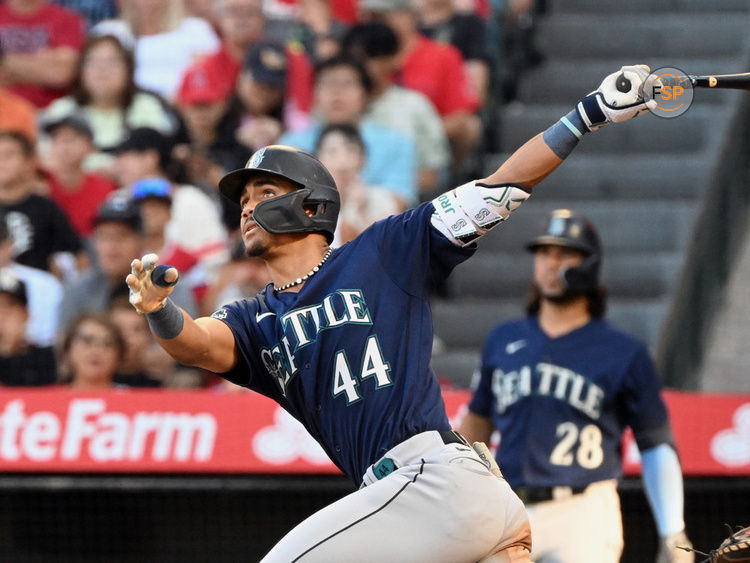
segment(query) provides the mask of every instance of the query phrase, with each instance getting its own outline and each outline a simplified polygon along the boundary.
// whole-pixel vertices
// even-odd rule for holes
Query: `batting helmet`
[[[271,145],[254,152],[244,168],[229,172],[219,181],[219,190],[226,197],[238,204],[248,181],[260,174],[268,174],[282,178],[295,184],[298,190],[258,203],[253,210],[253,219],[265,230],[273,234],[291,233],[320,232],[325,234],[329,243],[333,240],[340,204],[339,194],[333,178],[320,161],[312,155],[292,147],[280,145]]]
[[[558,209],[553,211],[547,216],[543,233],[529,241],[525,247],[533,253],[539,246],[550,245],[562,246],[579,250],[585,254],[585,258],[580,265],[562,270],[559,275],[569,291],[585,293],[597,289],[599,282],[599,275],[602,259],[602,252],[600,240],[595,227],[585,215],[566,209]]]

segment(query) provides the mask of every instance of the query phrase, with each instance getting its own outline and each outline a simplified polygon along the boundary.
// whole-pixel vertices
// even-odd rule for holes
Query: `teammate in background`
[[[524,507],[497,470],[482,443],[472,447],[450,428],[437,380],[429,365],[433,336],[429,302],[429,287],[476,251],[473,242],[506,219],[530,194],[530,189],[551,173],[576,146],[581,136],[608,123],[627,120],[647,109],[639,93],[648,71],[641,66],[624,68],[606,77],[597,91],[583,98],[565,117],[526,143],[489,177],[468,183],[404,213],[378,222],[340,249],[330,249],[339,209],[339,196],[332,177],[319,161],[307,153],[284,146],[267,146],[253,155],[245,168],[228,173],[218,185],[223,194],[240,204],[246,255],[264,258],[272,281],[256,297],[225,305],[210,316],[194,320],[168,298],[179,273],[173,268],[157,270],[158,285],[151,279],[158,257],[151,255],[133,261],[128,281],[133,307],[145,314],[158,341],[180,363],[199,366],[274,399],[302,423],[359,489],[308,518],[285,536],[262,561],[273,562],[383,561],[492,562],[529,561],[530,533]]]
[[[488,441],[496,428],[501,437],[496,457],[505,477],[527,506],[534,541],[532,555],[537,562],[602,563],[619,561],[624,543],[616,480],[622,475],[621,438],[626,425],[632,429],[642,455],[644,484],[661,539],[660,563],[693,561],[693,555],[674,546],[691,546],[684,531],[682,475],[659,382],[645,346],[603,319],[607,294],[598,281],[602,251],[597,231],[587,217],[563,208],[550,213],[544,230],[526,246],[534,255],[534,275],[526,318],[500,324],[489,333],[484,346],[481,365],[473,383],[474,394],[459,431],[469,440]]]

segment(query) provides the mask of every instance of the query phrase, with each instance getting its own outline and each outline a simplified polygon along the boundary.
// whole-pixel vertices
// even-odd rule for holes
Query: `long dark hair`
[[[104,43],[111,43],[117,50],[125,62],[127,77],[126,84],[119,104],[121,109],[125,110],[130,106],[137,91],[134,79],[135,63],[133,54],[127,49],[122,44],[116,36],[112,35],[92,36],[84,46],[78,60],[74,77],[71,88],[71,95],[79,106],[85,106],[90,104],[92,98],[90,93],[86,91],[83,82],[83,67],[86,63],[86,59],[90,51],[95,47]]]
[[[124,359],[126,351],[126,344],[123,336],[118,326],[104,313],[83,313],[73,321],[69,328],[65,332],[59,350],[60,382],[68,382],[73,378],[73,374],[68,362],[70,349],[81,325],[89,321],[93,322],[106,329],[113,338],[117,352],[118,360],[118,364]]]
[[[606,289],[602,286],[598,286],[595,290],[582,294],[586,297],[588,304],[588,311],[592,318],[599,318],[603,317],[606,311],[607,293]],[[529,295],[527,300],[525,309],[527,314],[531,316],[537,316],[540,309],[542,297],[538,288],[532,282]]]

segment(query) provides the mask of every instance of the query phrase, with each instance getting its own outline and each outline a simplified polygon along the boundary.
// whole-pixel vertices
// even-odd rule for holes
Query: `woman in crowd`
[[[81,390],[111,389],[116,374],[125,354],[125,342],[119,329],[105,314],[87,314],[82,315],[72,324],[63,337],[60,361],[61,371],[61,380],[74,389]]]
[[[113,34],[91,38],[84,47],[74,80],[72,95],[54,101],[43,113],[41,122],[55,122],[68,115],[81,114],[86,117],[94,135],[94,143],[99,151],[89,156],[85,164],[86,169],[107,169],[113,163],[113,157],[108,153],[120,144],[130,130],[139,127],[149,127],[169,136],[174,136],[181,128],[181,122],[176,111],[157,95],[140,89],[134,84],[134,61],[132,55]]]
[[[120,18],[101,22],[91,30],[94,35],[113,34],[120,38],[125,45],[131,45],[135,56],[135,82],[139,87],[153,91],[172,101],[179,86],[182,75],[195,60],[218,50],[220,42],[210,23],[201,18],[187,15],[182,0],[120,0]]]

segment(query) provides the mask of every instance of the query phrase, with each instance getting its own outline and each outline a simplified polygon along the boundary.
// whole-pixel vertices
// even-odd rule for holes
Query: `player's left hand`
[[[593,131],[609,123],[626,121],[646,111],[653,104],[653,100],[646,102],[643,96],[643,87],[650,71],[649,67],[645,65],[624,66],[619,70],[607,76],[597,89],[579,101],[577,105],[578,112],[589,130]]]
[[[159,257],[154,254],[146,254],[141,260],[136,259],[131,262],[131,273],[125,278],[130,291],[129,301],[137,311],[144,314],[156,311],[164,306],[167,298],[171,293],[179,275],[175,268],[169,268],[164,274],[164,280],[169,286],[157,285],[151,277]]]
[[[679,548],[684,547],[692,549],[692,545],[684,530],[670,536],[660,538],[659,547],[659,551],[657,556],[656,563],[694,563],[694,552]]]

